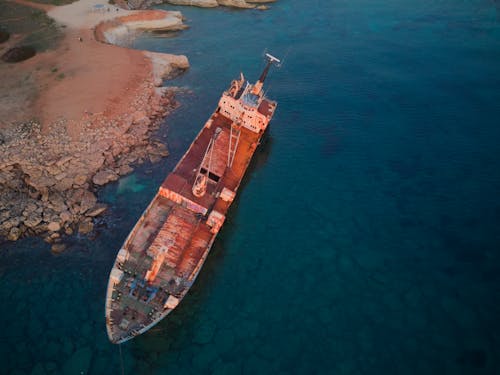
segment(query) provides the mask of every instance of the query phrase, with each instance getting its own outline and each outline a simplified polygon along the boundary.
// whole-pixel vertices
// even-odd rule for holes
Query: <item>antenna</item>
[[[257,95],[260,93],[264,82],[266,78],[271,66],[274,65],[279,67],[281,62],[278,58],[266,52],[265,57],[267,61],[266,65],[259,79],[255,84],[252,90],[252,94]]]
[[[269,62],[274,64],[275,66],[280,67],[281,65],[281,60],[270,54],[269,53],[265,53],[265,57],[267,58]]]

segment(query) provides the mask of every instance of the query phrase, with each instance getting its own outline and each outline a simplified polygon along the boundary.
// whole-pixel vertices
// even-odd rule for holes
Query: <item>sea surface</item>
[[[171,155],[158,164],[139,166],[136,172],[99,191],[99,198],[111,207],[99,222],[95,239],[72,237],[64,254],[52,255],[48,245],[36,239],[0,244],[0,374],[449,374],[500,374],[500,3],[495,0],[343,0],[321,1],[278,0],[269,11],[159,7],[183,11],[190,29],[171,35],[146,34],[135,41],[134,48],[188,55],[191,70],[169,83],[183,88],[179,109],[164,123],[157,136],[167,142]],[[105,333],[104,300],[108,275],[118,249],[164,178],[175,165],[215,107],[221,93],[242,70],[250,81],[256,80],[263,66],[262,53],[266,50],[286,60],[280,69],[273,69],[267,82],[268,96],[280,102],[267,139],[252,164],[239,195],[197,281],[181,305],[153,330],[121,346],[109,344]]]

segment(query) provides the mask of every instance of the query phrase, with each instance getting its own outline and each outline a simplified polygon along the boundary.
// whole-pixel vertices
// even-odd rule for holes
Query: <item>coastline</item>
[[[98,2],[91,0],[81,0],[69,5],[46,9],[49,16],[65,27],[64,39],[55,50],[45,52],[18,64],[21,69],[30,69],[39,73],[34,77],[40,91],[27,113],[37,114],[38,119],[31,118],[2,130],[0,181],[2,192],[0,199],[0,236],[14,241],[22,237],[36,235],[51,243],[54,252],[65,250],[60,237],[74,233],[87,234],[93,230],[93,218],[105,211],[106,206],[97,202],[95,193],[97,188],[133,171],[132,165],[149,160],[155,163],[168,154],[165,144],[150,137],[161,121],[175,106],[175,88],[162,87],[163,79],[170,78],[190,67],[186,57],[128,49],[113,44],[125,33],[146,30],[179,30],[185,28],[181,13],[152,10],[128,11],[109,6],[113,11],[96,13],[91,9]],[[58,69],[56,79],[45,71],[49,69]],[[22,5],[29,5],[28,1],[22,1]]]

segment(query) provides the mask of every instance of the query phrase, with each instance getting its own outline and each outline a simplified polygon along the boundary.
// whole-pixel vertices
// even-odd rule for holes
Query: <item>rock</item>
[[[93,223],[90,221],[84,221],[80,223],[79,226],[78,230],[79,234],[86,234],[90,233],[93,229]]]
[[[255,5],[247,3],[245,0],[217,0],[218,4],[221,5],[230,7],[243,8],[255,8]]]
[[[25,165],[23,168],[23,172],[29,176],[34,179],[41,177],[43,173],[41,168],[33,167],[35,166],[31,166],[27,167]]]
[[[216,7],[220,4],[215,0],[167,0],[164,2],[169,3],[175,5],[189,5],[193,6],[209,8],[210,7]]]
[[[51,222],[47,225],[47,229],[52,232],[56,232],[60,230],[61,228],[61,227],[60,223],[56,222]]]
[[[22,233],[21,229],[17,227],[12,227],[14,228],[11,228],[7,237],[7,239],[11,241],[15,241],[18,240]]]
[[[71,220],[72,216],[69,211],[64,211],[60,213],[59,216],[63,224]]]
[[[120,174],[120,176],[126,175],[132,172],[134,170],[127,164],[123,164],[125,165],[120,166],[118,173]]]
[[[147,138],[145,136],[149,130],[150,120],[146,117],[139,122],[135,123],[131,131],[131,133],[134,137],[136,139],[143,139]]]
[[[71,156],[67,156],[60,159],[60,160],[56,162],[56,165],[60,167],[62,166],[69,161],[73,159],[72,158]]]
[[[56,243],[51,246],[51,251],[54,253],[58,254],[62,252],[66,249],[66,245],[62,243]]]
[[[155,163],[159,163],[157,162],[161,161],[162,157],[158,155],[150,154],[149,157],[150,162],[154,164]]]
[[[47,243],[52,244],[54,243],[54,239],[53,239],[49,236],[45,236],[47,237],[43,237],[43,240]]]
[[[148,119],[148,117],[144,111],[136,111],[132,116],[134,124],[135,123],[139,123],[145,119]]]
[[[51,175],[55,176],[61,173],[62,172],[60,168],[57,166],[53,164],[51,165],[49,165],[45,168],[47,172]]]
[[[33,212],[30,216],[25,219],[23,223],[29,228],[33,228],[40,224],[42,221],[42,216],[35,212]]]
[[[68,226],[68,227],[65,228],[65,234],[70,235],[74,234],[73,233],[73,229],[72,228]]]
[[[71,178],[66,178],[68,177],[64,178],[55,184],[55,189],[59,191],[65,191],[70,189],[73,185],[73,179]]]
[[[163,157],[165,157],[169,155],[169,153],[166,146],[164,144],[160,143],[155,143],[153,148],[153,146],[148,147],[148,151],[150,154],[159,155]]]
[[[7,220],[8,220],[11,214],[9,210],[5,210],[0,212],[0,223],[2,223]]]
[[[18,217],[13,217],[3,222],[0,227],[4,229],[5,230],[9,230],[14,227],[16,227],[21,223],[21,219]]]
[[[90,209],[90,208],[94,207],[97,201],[97,199],[93,193],[88,190],[83,190],[82,188],[83,192],[81,197],[80,206],[80,213],[84,213]]]
[[[148,57],[149,57],[153,66],[153,77],[154,81],[171,78],[175,77],[178,73],[183,71],[189,68],[189,63],[187,57],[183,55],[175,55],[145,51],[143,53]]]
[[[64,172],[62,172],[58,174],[55,177],[55,179],[58,181],[60,181],[66,177],[68,175]]]
[[[103,155],[101,154],[90,154],[86,159],[86,169],[90,171],[96,171],[102,167],[104,163],[105,159]]]
[[[28,216],[32,213],[36,211],[37,212],[39,212],[37,204],[32,201],[31,201],[27,203],[24,209],[23,214],[24,216]]]
[[[101,170],[95,175],[94,176],[92,180],[94,184],[99,185],[103,185],[111,181],[115,181],[120,177],[114,171],[108,170]]]
[[[46,188],[52,186],[56,183],[56,179],[46,176],[41,175],[43,176],[38,177],[34,177],[30,176],[27,180],[27,184],[28,184],[33,187],[37,190],[41,192],[45,190],[42,188]]]
[[[87,181],[87,176],[83,175],[79,175],[75,177],[73,183],[76,185],[82,185],[86,183]]]
[[[90,217],[94,217],[99,215],[104,212],[108,208],[106,204],[100,203],[101,204],[96,204],[93,208],[88,211],[87,211],[86,215]]]
[[[49,197],[49,202],[48,207],[52,208],[55,212],[61,212],[67,210],[67,207],[65,203],[65,200],[61,194],[57,193],[51,193]]]

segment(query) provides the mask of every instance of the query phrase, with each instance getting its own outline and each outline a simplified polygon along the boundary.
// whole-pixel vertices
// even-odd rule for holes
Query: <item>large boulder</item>
[[[200,7],[207,7],[205,8],[211,7],[215,7],[219,6],[217,0],[166,0],[166,2],[171,4],[178,5],[188,5]]]
[[[246,2],[245,0],[217,0],[220,6],[221,5],[230,7],[245,8],[253,8],[256,6]]]
[[[106,211],[107,207],[107,205],[102,203],[98,204],[96,204],[93,208],[86,212],[86,215],[90,217],[94,217],[99,215],[105,211]]]
[[[32,212],[28,217],[24,219],[24,225],[26,225],[27,226],[25,227],[34,228],[39,225],[42,221],[42,217],[40,214],[36,212]]]
[[[84,221],[79,224],[78,231],[81,234],[86,234],[90,233],[93,229],[93,225],[92,221]]]
[[[18,240],[22,233],[21,229],[17,227],[13,227],[9,232],[8,236],[7,237],[8,240],[14,241]]]
[[[52,232],[56,232],[60,230],[61,228],[61,226],[59,222],[51,222],[47,224],[47,229]]]
[[[99,185],[104,185],[109,182],[114,181],[115,181],[119,178],[118,174],[111,170],[101,170],[95,175],[94,176],[92,180],[94,184]]]
[[[176,55],[161,53],[152,52],[146,51],[142,52],[151,60],[153,67],[153,80],[156,86],[161,86],[163,79],[170,79],[189,68],[189,62],[186,56],[182,55]]]

